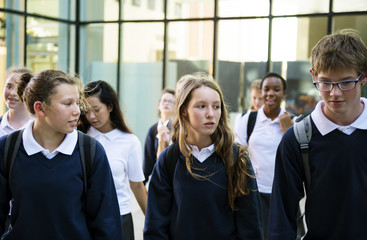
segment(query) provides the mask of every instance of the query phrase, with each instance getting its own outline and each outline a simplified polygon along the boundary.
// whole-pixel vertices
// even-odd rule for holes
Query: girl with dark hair
[[[112,176],[105,152],[101,144],[96,143],[95,157],[88,176],[88,189],[84,189],[84,177],[78,144],[79,140],[76,128],[80,112],[81,84],[80,80],[61,71],[53,70],[47,70],[39,73],[34,76],[30,73],[23,73],[17,85],[17,92],[20,99],[35,118],[34,122],[28,125],[21,134],[20,146],[11,170],[13,174],[6,173],[3,159],[6,137],[0,138],[0,231],[1,239],[62,239],[74,240],[111,239],[122,240],[120,219],[118,213],[118,204]],[[11,228],[3,235],[4,231],[3,227],[9,210],[9,201],[13,197],[13,205],[11,213]]]
[[[232,131],[230,127],[222,92],[218,85],[207,75],[197,73],[190,76],[188,80],[184,82],[178,93],[176,106],[177,116],[173,124],[173,144],[163,151],[155,165],[149,187],[147,211],[145,220],[144,239],[148,240],[155,239],[253,239],[260,240],[262,235],[261,228],[260,204],[256,181],[253,175],[252,167],[245,147],[235,147]],[[178,159],[172,159],[167,152],[176,147],[178,143]],[[177,161],[172,171],[172,180],[170,176],[170,166],[172,161]],[[235,155],[234,148],[238,150]]]
[[[118,98],[113,88],[104,80],[90,82],[85,86],[84,91],[87,108],[83,122],[79,127],[90,135],[94,137],[102,144],[106,151],[107,157],[111,167],[117,194],[120,210],[121,219],[123,227],[124,240],[134,239],[134,233],[130,202],[130,187],[134,195],[144,214],[145,212],[147,197],[147,192],[143,183],[144,177],[142,169],[142,162],[141,145],[138,139],[132,132],[127,125],[119,105]]]

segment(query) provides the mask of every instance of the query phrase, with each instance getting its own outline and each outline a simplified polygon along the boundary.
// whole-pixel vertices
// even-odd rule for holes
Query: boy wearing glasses
[[[323,37],[313,49],[311,55],[311,72],[314,84],[319,91],[323,100],[318,103],[311,114],[312,126],[312,136],[309,145],[308,159],[311,178],[310,185],[306,190],[306,203],[305,210],[306,222],[308,230],[304,240],[315,239],[367,239],[367,153],[366,149],[367,137],[367,99],[361,97],[361,89],[367,80],[367,50],[366,46],[358,35],[350,31],[344,31]],[[275,171],[271,201],[269,221],[269,240],[277,239],[281,240],[296,239],[297,213],[299,201],[304,195],[305,172],[303,166],[300,148],[292,128],[286,132],[280,143],[277,151]]]

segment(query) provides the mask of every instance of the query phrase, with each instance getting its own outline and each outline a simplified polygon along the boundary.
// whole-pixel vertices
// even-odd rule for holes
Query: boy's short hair
[[[363,41],[359,35],[356,30],[350,29],[345,29],[338,32],[328,35],[324,37],[316,44],[312,50],[311,55],[311,63],[314,76],[316,76],[321,72],[325,72],[339,70],[355,70],[359,74],[365,72],[367,68],[367,49],[366,45]]]

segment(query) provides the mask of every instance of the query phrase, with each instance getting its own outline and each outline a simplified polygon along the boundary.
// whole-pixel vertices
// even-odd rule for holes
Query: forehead
[[[174,98],[174,95],[170,93],[167,92],[163,94],[161,98],[162,99],[170,99]]]
[[[18,79],[21,74],[15,73],[11,73],[6,80],[6,83],[15,83]]]
[[[220,101],[220,97],[219,93],[215,90],[209,87],[205,86],[202,86],[192,91],[191,101]]]
[[[281,79],[280,79],[276,77],[269,77],[265,79],[264,80],[262,86],[262,87],[266,86],[269,87],[271,86],[276,87],[280,86],[283,87],[283,85]]]
[[[54,87],[53,92],[53,96],[51,97],[66,98],[79,98],[79,92],[77,87],[78,86],[65,83],[61,83]]]

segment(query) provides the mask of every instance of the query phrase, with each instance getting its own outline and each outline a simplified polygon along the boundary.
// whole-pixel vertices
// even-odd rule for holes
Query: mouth
[[[76,127],[78,122],[78,120],[72,120],[68,122],[74,127]]]
[[[215,126],[215,123],[213,122],[208,122],[204,124],[205,127],[210,128],[211,128]]]

